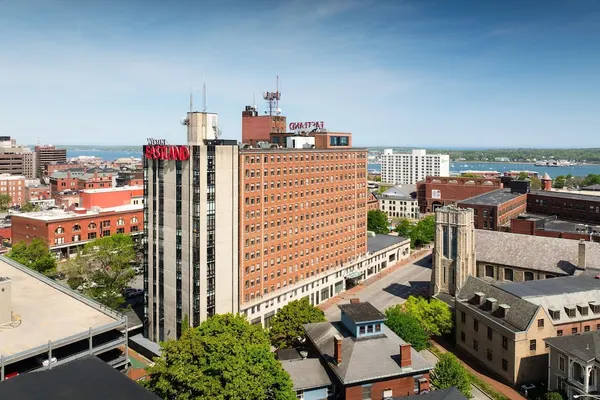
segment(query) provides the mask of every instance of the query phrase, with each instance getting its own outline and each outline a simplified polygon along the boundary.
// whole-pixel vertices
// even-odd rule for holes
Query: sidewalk
[[[436,339],[431,339],[432,345],[437,349],[443,353],[450,352],[456,355],[459,360],[469,371],[494,388],[498,392],[512,400],[521,399],[525,400],[527,399],[511,387],[498,381],[479,371],[478,361],[473,359],[468,355],[453,346],[446,343],[441,344],[437,337]]]
[[[414,252],[408,258],[397,263],[390,267],[386,268],[379,273],[367,279],[351,289],[344,291],[338,295],[333,297],[318,305],[319,308],[324,311],[338,304],[344,300],[348,300],[357,296],[357,295],[365,286],[369,286],[404,266],[427,256],[432,252],[428,249],[423,249]]]

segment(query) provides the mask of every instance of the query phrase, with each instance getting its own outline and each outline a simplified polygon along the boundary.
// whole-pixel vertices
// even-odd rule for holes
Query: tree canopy
[[[302,324],[322,322],[326,321],[324,315],[323,311],[316,307],[311,305],[308,298],[303,298],[291,302],[286,305],[271,319],[269,331],[269,335],[273,346],[279,349],[283,348],[294,347],[302,344],[305,339],[304,331],[302,327]]]
[[[70,260],[67,269],[68,281],[81,286],[85,294],[112,308],[117,308],[123,304],[124,300],[121,293],[135,275],[131,264],[135,259],[134,241],[130,236],[123,234],[116,234],[97,239],[86,244],[76,258]]]
[[[373,231],[377,234],[386,234],[389,232],[388,225],[388,217],[383,211],[379,210],[369,210],[368,213],[368,219],[367,223],[369,231]]]
[[[543,398],[545,400],[562,400],[564,399],[563,395],[559,392],[549,392],[545,394]]]
[[[416,351],[420,351],[427,348],[429,337],[421,325],[418,319],[404,311],[401,305],[396,305],[389,308],[385,311],[386,319],[385,325],[405,341],[411,344]]]
[[[416,247],[425,245],[432,242],[435,237],[435,215],[429,215],[424,218],[420,220],[417,224],[413,226],[410,232],[411,243],[412,247]]]
[[[21,211],[26,212],[39,211],[39,206],[35,205],[30,202],[26,202],[28,203],[23,204],[20,208]]]
[[[14,245],[11,250],[6,256],[38,272],[42,273],[50,271],[56,268],[56,259],[52,253],[51,253],[47,244],[42,238],[34,238],[29,245],[22,241]]]
[[[408,238],[410,237],[410,233],[412,229],[412,225],[410,221],[406,218],[402,218],[397,224],[395,228],[395,230],[400,236]]]
[[[2,193],[1,195],[0,193],[0,209],[1,211],[5,211],[10,207],[12,200],[11,196],[7,194]]]
[[[290,378],[270,350],[270,344],[264,329],[259,325],[251,325],[242,315],[224,314],[214,316],[203,322],[198,327],[184,330],[180,339],[167,341],[161,344],[162,354],[160,358],[155,359],[155,364],[147,369],[150,378],[142,384],[163,399],[182,400],[216,400],[292,400],[296,398]]]
[[[435,368],[430,372],[431,384],[437,389],[445,389],[455,386],[466,398],[472,398],[471,387],[469,377],[465,368],[458,360],[454,354],[449,353],[445,353],[440,356]]]
[[[447,304],[440,300],[434,298],[428,299],[421,297],[410,296],[403,305],[406,312],[418,320],[420,324],[427,334],[438,336],[448,333],[452,328],[453,324],[451,312]]]

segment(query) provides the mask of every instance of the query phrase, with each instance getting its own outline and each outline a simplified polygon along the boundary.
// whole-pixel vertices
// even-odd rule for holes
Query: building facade
[[[36,154],[35,158],[36,162],[36,168],[37,176],[41,178],[47,165],[52,164],[57,164],[66,163],[66,149],[58,149],[52,145],[39,145],[35,146],[34,150]]]
[[[424,180],[417,183],[417,193],[418,201],[421,213],[425,213],[434,212],[436,208],[449,205],[454,205],[463,200],[503,188],[500,179],[494,178],[451,177],[427,176]]]
[[[25,202],[32,202],[42,200],[46,200],[51,198],[51,191],[49,186],[39,185],[34,186],[27,186],[25,189]]]
[[[381,157],[381,173],[382,183],[397,184],[415,184],[420,181],[424,180],[427,176],[434,176],[449,177],[450,160],[449,155],[433,154],[426,154],[426,150],[412,150],[411,154],[405,153],[394,153],[392,149],[386,149]]]
[[[270,142],[270,137],[271,133],[286,132],[287,125],[285,116],[281,115],[259,115],[258,110],[256,106],[246,106],[245,110],[242,113],[242,142],[255,146],[258,142]]]
[[[406,218],[409,219],[417,219],[420,217],[418,201],[416,197],[415,186],[413,185],[399,185],[389,189],[383,193],[377,195],[380,210],[386,214],[390,220]]]
[[[7,206],[19,206],[23,205],[26,201],[25,196],[25,177],[23,176],[4,174],[0,174],[0,194],[2,194],[10,196],[10,201]]]
[[[94,207],[107,208],[128,205],[143,205],[144,194],[143,190],[144,190],[143,186],[132,186],[128,187],[121,187],[98,189],[86,189],[79,192],[79,206],[86,209],[90,209]]]
[[[600,197],[596,196],[556,191],[547,191],[538,190],[531,191],[527,197],[527,211],[531,213],[547,215],[555,215],[559,218],[570,221],[582,222],[587,224],[600,225]]]
[[[521,187],[517,185],[511,188],[496,190],[467,199],[458,202],[458,207],[463,208],[473,208],[475,229],[480,229],[506,231],[510,229],[511,220],[526,211],[527,203],[528,182],[524,182],[525,186]]]

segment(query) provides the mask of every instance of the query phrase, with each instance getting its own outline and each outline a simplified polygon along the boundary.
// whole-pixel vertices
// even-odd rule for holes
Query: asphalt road
[[[428,255],[402,267],[377,281],[365,286],[357,294],[344,298],[343,294],[341,295],[342,299],[339,304],[349,303],[349,299],[353,297],[358,297],[363,302],[369,302],[382,311],[396,304],[402,304],[412,294],[428,293],[429,286],[431,275],[431,256]],[[330,321],[335,321],[340,319],[340,309],[335,305],[330,307],[324,312],[326,317]],[[472,387],[473,400],[491,400],[488,396],[475,387]],[[436,356],[427,350],[425,350],[420,353],[434,364],[437,362]]]

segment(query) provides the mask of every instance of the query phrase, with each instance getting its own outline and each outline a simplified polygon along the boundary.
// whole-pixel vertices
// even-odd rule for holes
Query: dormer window
[[[569,318],[575,318],[576,316],[576,308],[573,306],[565,306],[565,310],[566,314]]]
[[[587,316],[588,314],[588,306],[585,304],[581,304],[576,306],[581,316]]]
[[[549,309],[549,313],[551,318],[554,320],[559,320],[560,318],[560,310],[554,309]]]
[[[591,311],[595,314],[596,314],[600,313],[600,303],[592,302],[590,302],[589,305],[591,309]]]
[[[372,334],[373,332],[373,325],[367,325],[367,333]]]
[[[377,333],[381,332],[381,324],[377,323],[376,325],[375,323],[375,332]]]
[[[363,325],[359,327],[359,334],[362,335],[366,333],[366,327]]]

